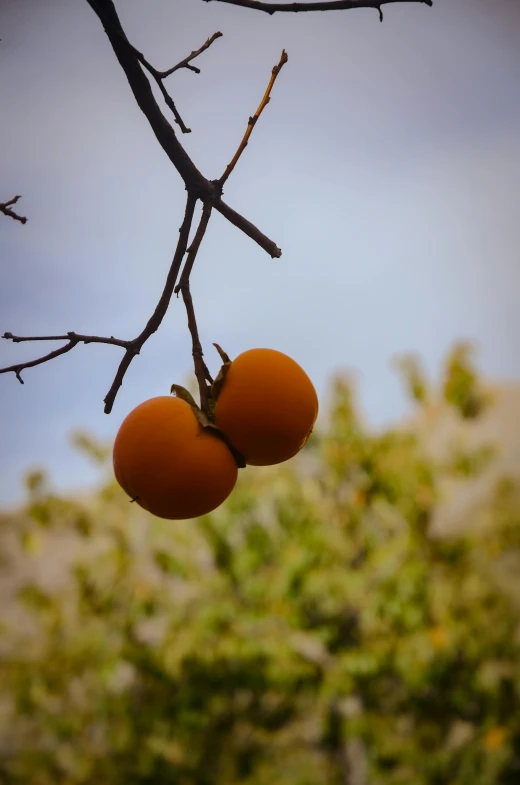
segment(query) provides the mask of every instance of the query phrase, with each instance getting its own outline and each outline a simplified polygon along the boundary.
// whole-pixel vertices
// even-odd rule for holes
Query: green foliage
[[[409,355],[407,356],[399,357],[396,364],[404,379],[408,393],[411,399],[418,403],[425,403],[428,391],[428,386],[425,375],[418,358]]]
[[[448,358],[445,371],[444,394],[447,401],[457,408],[463,418],[470,419],[478,417],[482,412],[488,402],[487,398],[478,388],[478,382],[477,375],[471,361],[471,348],[468,344],[462,343],[454,347]]]
[[[370,434],[360,422],[347,384],[340,378],[334,383],[328,425],[313,437],[301,458],[275,468],[243,470],[236,490],[220,510],[196,521],[174,523],[155,519],[129,502],[112,480],[86,503],[53,496],[43,475],[28,480],[29,503],[10,523],[22,538],[41,537],[41,547],[20,557],[32,561],[34,577],[18,588],[18,615],[3,627],[0,687],[5,697],[0,716],[0,777],[5,783],[127,785],[342,785],[512,785],[520,780],[520,666],[517,576],[520,563],[520,490],[515,481],[502,480],[485,503],[490,525],[480,532],[434,536],[431,527],[446,477],[476,476],[493,458],[488,448],[435,461],[417,435],[405,429]],[[460,354],[451,362],[444,388],[449,405],[456,403],[464,419],[480,394],[476,375]],[[101,461],[106,454],[85,437],[81,445]],[[425,388],[413,395],[417,402],[433,400],[434,392]],[[49,560],[56,560],[53,581],[40,575]],[[71,547],[59,558],[64,540]]]

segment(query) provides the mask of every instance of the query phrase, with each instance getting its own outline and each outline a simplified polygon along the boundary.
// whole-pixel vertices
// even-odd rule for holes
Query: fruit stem
[[[202,347],[199,336],[189,279],[194,262],[211,216],[212,206],[209,202],[203,205],[201,218],[193,240],[189,248],[184,268],[179,283],[175,288],[176,293],[181,292],[185,305],[188,321],[188,326],[192,339],[192,352],[195,374],[198,383],[200,396],[200,408],[209,417],[210,406],[209,402],[210,388],[207,382],[211,384],[213,380],[204,361]]]

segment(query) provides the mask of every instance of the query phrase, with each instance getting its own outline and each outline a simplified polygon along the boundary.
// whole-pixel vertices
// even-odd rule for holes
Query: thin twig
[[[24,224],[27,222],[27,218],[18,214],[12,210],[12,205],[16,204],[21,197],[20,195],[16,195],[16,196],[6,202],[0,204],[0,212],[7,216]]]
[[[186,126],[176,107],[174,102],[163,84],[163,78],[184,67],[199,74],[201,70],[189,64],[189,63],[208,48],[217,38],[223,35],[219,32],[212,35],[199,49],[194,51],[176,65],[166,71],[160,71],[150,64],[142,52],[132,45],[125,34],[117,16],[112,0],[108,0],[112,18],[102,10],[103,0],[87,0],[102,22],[108,35],[107,27],[129,48],[139,61],[153,77],[159,88],[167,105],[173,113],[176,122],[184,133],[190,133],[191,129]]]
[[[349,10],[361,8],[367,8],[376,9],[379,13],[380,20],[383,20],[381,5],[399,2],[427,4],[430,8],[433,4],[433,0],[322,0],[318,2],[294,2],[278,3],[264,2],[261,0],[216,0],[216,1],[230,4],[241,7],[265,12],[271,15],[277,12],[293,12],[332,11]],[[204,0],[204,2],[210,2],[213,0]]]
[[[203,358],[203,352],[199,337],[192,297],[188,280],[182,287],[182,294],[186,309],[188,321],[188,326],[192,339],[192,352],[194,364],[195,375],[199,386],[200,404],[202,410],[207,416],[208,412],[209,389],[206,381],[210,375]]]
[[[159,327],[168,308],[174,289],[177,277],[186,251],[197,198],[193,194],[188,193],[183,223],[179,230],[179,239],[162,294],[153,313],[142,332],[131,342],[120,364],[111,387],[104,400],[105,406],[104,410],[107,414],[111,412],[116,395],[123,381],[124,376],[134,356],[138,353],[146,341]]]
[[[27,342],[64,340],[73,341],[76,343],[82,343],[86,344],[93,343],[101,343],[119,346],[127,349],[130,342],[126,340],[118,339],[112,336],[108,337],[79,334],[73,331],[70,331],[63,335],[43,336],[16,336],[9,332],[4,333],[2,338],[10,340],[14,343]]]
[[[174,115],[175,120],[180,127],[183,133],[190,133],[191,129],[186,126],[181,117],[172,99],[164,85],[163,80],[174,72],[183,68],[187,68],[197,73],[200,73],[200,69],[190,65],[190,61],[194,59],[204,51],[218,38],[222,36],[222,32],[215,32],[198,50],[192,51],[190,55],[168,70],[160,71],[150,64],[141,52],[132,47],[138,58],[142,64],[149,72],[153,77],[159,88],[167,105]]]
[[[165,87],[162,79],[155,70],[144,61],[143,64],[151,74],[156,82],[162,94],[166,104],[173,113],[175,121],[179,126],[183,134],[184,133],[191,133],[191,128],[187,127],[182,119],[182,118],[176,107],[174,102]]]
[[[18,380],[21,384],[25,384],[20,374],[22,370],[44,363],[68,352],[80,343],[88,344],[91,343],[101,343],[119,346],[129,350],[131,342],[112,337],[107,337],[83,335],[71,331],[63,335],[45,336],[16,336],[9,332],[4,333],[2,337],[15,343],[34,341],[49,341],[64,340],[69,342],[62,347],[34,360],[22,363],[19,363],[0,369],[0,374],[11,372],[15,373]]]
[[[211,216],[212,208],[212,203],[207,203],[203,205],[201,218],[195,235],[193,241],[188,249],[186,261],[179,282],[175,288],[175,293],[178,294],[182,287],[189,279],[194,262]]]
[[[176,71],[183,68],[186,68],[200,74],[200,69],[188,64],[194,59],[210,47],[213,42],[220,37],[222,37],[222,33],[218,31],[209,38],[206,41],[198,50],[192,51],[190,55],[171,68],[165,71],[159,72],[160,78],[165,78]]]
[[[197,197],[188,192],[184,219],[179,231],[179,239],[162,294],[153,313],[142,332],[134,340],[126,341],[112,337],[108,338],[96,336],[81,335],[70,331],[64,335],[31,337],[15,336],[11,333],[5,333],[3,337],[17,343],[27,341],[52,340],[67,340],[68,343],[56,350],[35,360],[17,364],[1,369],[0,373],[14,372],[20,383],[24,383],[20,374],[23,369],[44,363],[68,352],[80,343],[103,343],[121,346],[126,350],[111,387],[104,400],[105,406],[104,413],[110,413],[117,393],[122,384],[125,373],[134,357],[138,354],[146,341],[159,327],[167,310],[187,247]]]
[[[192,340],[192,351],[195,373],[199,388],[201,410],[208,415],[208,407],[209,391],[207,382],[212,383],[212,378],[203,358],[203,351],[199,336],[189,281],[191,271],[197,254],[208,225],[211,215],[212,207],[210,203],[206,203],[203,207],[201,218],[193,240],[190,246],[179,284],[175,288],[176,294],[181,290],[187,313],[188,325]]]
[[[288,60],[287,54],[284,48],[279,63],[273,67],[270,80],[264,95],[254,115],[249,118],[246,130],[242,140],[233,158],[218,181],[222,187],[233,170],[241,155],[245,149],[254,127],[263,110],[270,100],[270,94],[273,86],[278,74],[283,66]]]
[[[214,209],[221,213],[225,218],[256,242],[261,247],[273,258],[279,258],[282,254],[281,249],[276,246],[276,244],[265,235],[253,224],[247,219],[225,203],[221,198],[214,202]]]
[[[198,189],[205,194],[208,190],[208,181],[197,168],[179,141],[174,130],[162,113],[154,96],[150,83],[139,62],[134,48],[130,43],[122,27],[116,10],[112,0],[86,0],[102,23],[113,50],[128,80],[130,87],[138,105],[148,120],[156,137],[189,189]]]

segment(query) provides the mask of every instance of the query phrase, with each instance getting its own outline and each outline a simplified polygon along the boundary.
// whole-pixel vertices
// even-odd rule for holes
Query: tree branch
[[[130,43],[122,27],[114,5],[113,0],[86,0],[102,23],[116,56],[125,73],[136,102],[148,120],[157,139],[189,189],[195,190],[209,198],[213,195],[209,181],[205,178],[195,165],[177,138],[174,130],[164,117],[155,99],[149,82],[141,66],[137,52]]]
[[[19,215],[12,210],[12,205],[16,204],[21,197],[19,194],[6,202],[0,204],[0,212],[7,216],[24,224],[27,222],[27,218]]]
[[[87,0],[102,22],[108,35],[107,25],[113,34],[119,37],[128,47],[133,53],[138,60],[148,71],[153,77],[160,89],[166,103],[174,115],[175,120],[179,125],[183,133],[188,133],[192,130],[186,127],[172,99],[163,84],[163,79],[178,70],[186,68],[200,74],[200,69],[194,66],[190,65],[190,61],[194,59],[207,49],[218,38],[222,36],[222,32],[217,32],[210,37],[199,49],[191,52],[190,55],[171,68],[165,71],[160,71],[150,64],[149,62],[139,50],[129,42],[120,24],[114,24],[115,20],[110,18],[104,13],[103,4],[103,0]],[[116,16],[115,7],[113,7],[113,11]]]
[[[182,287],[188,282],[194,262],[204,236],[211,216],[212,208],[211,202],[203,205],[202,215],[194,238],[188,250],[186,260],[180,280],[174,291],[177,295],[181,291]]]
[[[174,115],[175,120],[183,133],[191,133],[191,129],[186,126],[180,114],[177,109],[173,100],[166,89],[163,83],[163,79],[155,69],[143,57],[141,61],[145,68],[150,72],[158,86],[163,96],[165,102]]]
[[[271,15],[277,12],[292,12],[331,11],[348,10],[360,8],[370,8],[378,10],[381,22],[383,19],[381,5],[399,2],[421,3],[432,7],[433,0],[322,0],[318,2],[295,2],[277,3],[263,2],[260,0],[216,0],[216,2],[222,2],[245,8],[266,12]],[[204,2],[212,2],[212,0],[204,0]]]
[[[201,409],[207,416],[208,412],[208,402],[209,392],[207,382],[213,381],[208,369],[203,359],[203,351],[199,336],[189,281],[192,268],[211,216],[212,205],[208,203],[203,206],[202,215],[194,238],[191,244],[179,284],[175,288],[176,294],[181,290],[187,313],[188,326],[192,339],[192,351],[195,373],[199,388]]]
[[[188,254],[180,280],[174,290],[176,294],[182,292],[188,319],[188,326],[192,339],[192,352],[194,363],[194,368],[199,388],[201,409],[204,413],[208,414],[209,391],[207,381],[212,382],[211,376],[203,358],[203,351],[199,336],[194,307],[190,287],[190,275],[201,243],[206,231],[211,215],[213,202],[209,201],[204,204],[200,221],[193,241],[189,249]],[[255,124],[270,99],[270,94],[277,76],[283,66],[288,60],[287,53],[283,50],[279,63],[273,67],[269,83],[262,99],[254,115],[250,117],[245,134],[232,160],[226,168],[224,173],[218,181],[218,190],[222,192],[222,187],[229,177],[246,146]],[[265,247],[265,239],[272,255],[280,253],[278,248],[264,236],[251,224],[247,221],[247,228]],[[245,219],[237,215],[245,226]],[[174,69],[163,74],[171,73]],[[209,38],[207,44],[212,43]],[[161,76],[157,73],[154,77]]]
[[[217,38],[222,37],[222,33],[218,31],[209,38],[206,41],[198,50],[192,51],[190,55],[182,60],[175,66],[163,72],[158,72],[161,78],[165,78],[179,69],[186,68],[200,74],[200,69],[188,64],[194,59],[211,46],[211,45]]]
[[[180,143],[173,129],[160,111],[143,68],[151,73],[162,88],[162,80],[176,70],[190,66],[190,62],[209,47],[222,33],[216,33],[201,47],[175,66],[163,72],[157,71],[129,41],[121,26],[113,0],[86,0],[101,21],[117,58],[125,73],[137,103],[147,118],[157,139],[184,181],[188,193],[184,218],[175,252],[163,291],[154,311],[141,333],[131,341],[83,335],[72,332],[57,336],[23,337],[6,333],[3,337],[14,341],[65,340],[65,345],[35,360],[17,364],[1,369],[0,373],[13,372],[22,384],[21,370],[46,362],[70,351],[80,343],[105,343],[120,346],[126,350],[112,384],[104,400],[106,414],[111,412],[116,396],[132,360],[140,351],[145,342],[159,327],[167,310],[186,251],[196,203],[199,198],[205,203],[200,224],[189,252],[181,284],[177,291],[182,290],[192,339],[195,370],[199,380],[212,380],[204,363],[189,286],[189,275],[209,220],[213,205],[236,226],[253,239],[273,257],[281,256],[281,250],[249,221],[221,201],[222,188],[220,181],[208,181],[197,168]],[[0,206],[3,213],[25,223],[26,219],[16,215],[10,208],[21,197],[17,196]],[[201,392],[201,405],[207,404],[207,388],[204,382]],[[162,93],[171,101],[164,88]],[[226,170],[226,180],[232,170]],[[233,161],[238,160],[241,148]]]
[[[9,332],[4,333],[3,338],[17,343],[31,341],[46,341],[65,340],[69,342],[62,347],[34,360],[22,363],[19,363],[0,369],[0,374],[11,372],[15,373],[18,380],[21,384],[25,384],[21,376],[21,371],[27,368],[36,366],[68,352],[80,343],[88,344],[91,343],[102,343],[120,346],[129,350],[131,342],[122,340],[113,337],[107,337],[83,335],[71,331],[63,335],[49,336],[15,336]]]
[[[179,230],[179,239],[162,294],[153,313],[142,332],[131,342],[120,364],[111,387],[104,400],[105,406],[104,410],[107,415],[111,412],[116,395],[123,381],[124,376],[134,356],[139,353],[146,340],[158,329],[168,308],[173,293],[176,280],[186,251],[197,198],[192,195],[188,194],[183,222]]]
[[[17,364],[1,369],[0,374],[14,372],[20,383],[24,383],[20,374],[23,369],[35,366],[44,363],[70,351],[80,343],[102,343],[120,346],[126,350],[111,387],[104,400],[105,406],[104,410],[107,414],[111,412],[116,395],[123,381],[124,376],[133,358],[137,355],[148,338],[159,328],[169,305],[176,281],[186,250],[195,207],[197,198],[188,193],[184,219],[179,232],[179,239],[162,294],[153,313],[142,332],[134,340],[126,341],[112,337],[108,338],[97,336],[81,335],[71,331],[64,335],[31,337],[14,336],[11,332],[4,333],[3,338],[11,340],[16,343],[28,341],[55,340],[68,340],[67,344],[35,360]]]
[[[257,121],[266,105],[270,100],[270,94],[277,76],[283,66],[288,60],[287,52],[283,50],[279,63],[273,67],[271,78],[264,95],[254,115],[249,118],[247,128],[243,138],[233,158],[226,168],[225,171],[218,181],[221,187],[223,186],[231,173],[248,143],[249,138]]]
[[[281,251],[276,245],[251,223],[226,205],[220,200],[221,190],[218,181],[208,181],[197,168],[177,138],[174,130],[164,117],[156,101],[148,80],[143,71],[138,59],[140,54],[130,43],[123,30],[114,5],[113,0],[86,0],[102,23],[116,56],[126,75],[130,86],[137,103],[147,118],[157,139],[182,178],[187,189],[206,202],[214,202],[215,208],[238,228],[252,238],[273,257],[280,257]]]
[[[171,68],[165,71],[159,71],[149,63],[141,52],[132,46],[132,48],[138,59],[153,77],[159,88],[167,105],[172,112],[183,133],[190,133],[192,130],[185,125],[171,97],[163,84],[163,80],[169,75],[182,68],[188,68],[200,74],[200,69],[193,66],[189,65],[190,61],[207,49],[216,39],[222,36],[222,32],[215,32],[198,50],[194,51],[187,57]]]
[[[256,242],[261,247],[273,258],[279,258],[282,254],[281,249],[276,246],[276,244],[265,235],[252,223],[228,205],[221,199],[214,201],[214,208],[224,216],[229,221]]]
[[[187,194],[185,213],[174,255],[162,293],[153,313],[141,333],[131,341],[69,332],[63,335],[32,337],[16,336],[6,332],[3,337],[16,342],[47,340],[65,340],[65,345],[37,359],[0,369],[0,373],[13,372],[22,385],[21,371],[46,362],[70,351],[80,343],[105,343],[122,347],[126,350],[111,387],[105,398],[105,413],[111,412],[115,398],[130,364],[147,340],[159,327],[166,313],[173,293],[181,291],[187,312],[195,369],[201,395],[201,407],[207,411],[209,392],[207,382],[212,380],[204,361],[189,284],[191,270],[214,208],[234,225],[250,237],[275,259],[281,256],[281,250],[253,224],[222,201],[222,189],[247,145],[256,121],[269,101],[272,88],[279,72],[288,59],[284,49],[278,65],[273,67],[270,82],[254,116],[249,118],[247,129],[235,154],[219,180],[210,181],[203,176],[178,140],[174,130],[163,115],[156,101],[149,81],[142,68],[147,70],[155,80],[184,133],[188,131],[163,84],[165,78],[181,68],[187,68],[199,73],[199,69],[191,65],[191,61],[208,48],[222,33],[216,32],[199,48],[167,71],[157,71],[129,41],[121,25],[113,0],[86,0],[102,23],[117,58],[124,71],[137,104],[146,117],[157,139],[185,183]],[[273,13],[280,11],[336,10],[361,7],[378,9],[382,19],[381,5],[393,2],[418,2],[432,6],[432,0],[336,0],[332,2],[284,3],[267,3],[256,0],[217,0],[235,5]],[[187,248],[196,203],[199,198],[203,203],[203,211],[194,239],[191,245],[179,285],[175,285]],[[23,223],[28,220],[11,210],[21,196],[0,204],[0,212]]]

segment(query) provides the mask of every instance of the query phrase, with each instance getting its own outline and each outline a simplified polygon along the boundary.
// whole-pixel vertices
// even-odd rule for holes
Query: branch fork
[[[200,47],[174,66],[162,72],[151,65],[140,51],[130,43],[121,25],[113,0],[86,0],[101,21],[116,56],[125,74],[138,105],[146,117],[158,141],[185,183],[187,195],[184,219],[180,228],[178,241],[162,293],[152,315],[139,335],[132,340],[81,334],[70,331],[62,335],[27,337],[6,332],[2,337],[15,343],[30,341],[66,341],[63,346],[34,360],[0,369],[0,374],[13,372],[20,383],[24,383],[21,373],[24,369],[42,364],[70,351],[79,344],[102,343],[118,346],[125,350],[111,387],[104,400],[106,414],[110,413],[120,386],[131,362],[151,335],[159,328],[169,306],[172,295],[182,293],[192,340],[192,352],[196,376],[199,387],[202,411],[206,414],[210,403],[212,378],[204,362],[189,282],[192,268],[214,209],[252,239],[273,258],[281,257],[281,249],[254,225],[222,200],[223,187],[244,152],[256,123],[269,101],[274,83],[283,66],[288,61],[287,54],[283,49],[279,63],[273,67],[266,91],[254,115],[249,117],[245,133],[233,157],[218,180],[208,180],[200,172],[179,141],[174,130],[162,114],[143,69],[147,71],[155,81],[182,132],[187,133],[191,130],[186,127],[163,83],[168,76],[183,68],[199,73],[200,69],[192,65],[192,61],[211,46],[223,34],[216,32]],[[257,0],[218,0],[227,3],[273,14],[277,11],[337,10],[351,8],[377,8],[382,18],[381,4],[394,2],[414,2],[432,5],[432,0],[336,0],[329,2],[264,3]],[[28,219],[15,213],[11,208],[21,197],[16,196],[0,205],[0,212],[22,223]],[[196,204],[199,199],[203,204],[202,214],[191,245],[189,239]],[[175,283],[184,261],[184,266],[179,282]]]
[[[21,197],[20,195],[17,195],[12,198],[4,203],[0,203],[0,212],[9,217],[23,224],[27,223],[27,218],[16,213],[12,208],[13,205],[16,204]]]

